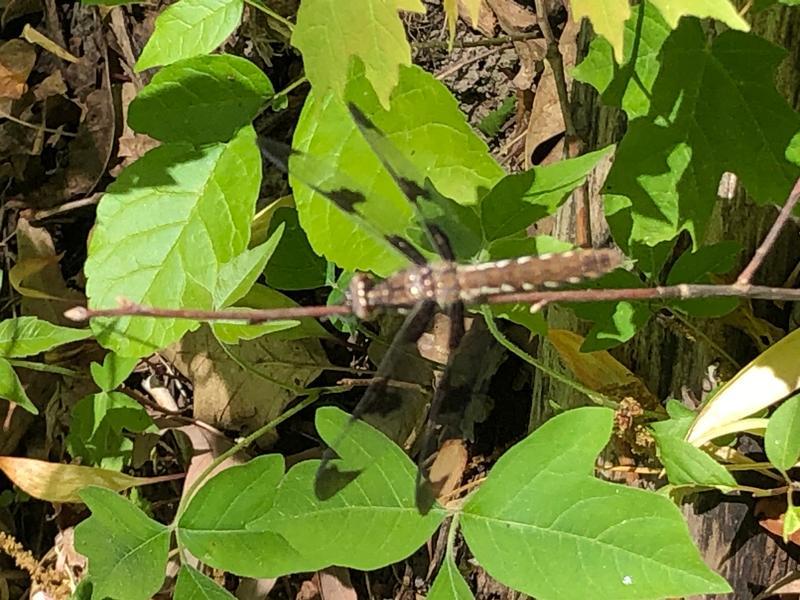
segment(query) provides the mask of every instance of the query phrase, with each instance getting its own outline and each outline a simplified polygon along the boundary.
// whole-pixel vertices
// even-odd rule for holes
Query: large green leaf
[[[783,203],[800,172],[800,168],[786,159],[785,154],[792,137],[800,128],[800,118],[777,92],[773,80],[775,67],[786,54],[783,50],[758,37],[731,31],[722,33],[710,45],[699,21],[685,18],[664,44],[661,56],[662,68],[652,88],[649,115],[633,120],[621,144],[605,185],[607,217],[616,241],[635,259],[642,250],[639,243],[651,247],[675,238],[680,231],[688,231],[697,245],[701,242],[716,199],[719,180],[724,171],[732,171],[738,175],[752,197],[759,203]]]
[[[769,460],[779,469],[787,471],[795,465],[800,457],[800,394],[796,394],[780,405],[769,419],[764,439],[765,449]]]
[[[394,0],[304,0],[297,13],[297,21],[292,37],[292,44],[302,52],[307,76],[317,94],[324,96],[331,90],[337,97],[343,97],[347,83],[352,57],[357,57],[364,63],[367,78],[371,81],[383,105],[388,105],[390,94],[398,82],[398,67],[411,65],[410,48],[398,10],[411,10],[411,5]],[[420,4],[417,11],[424,12]]]
[[[116,307],[118,297],[150,305],[169,308],[212,308],[221,266],[246,250],[260,181],[261,161],[252,128],[246,127],[229,143],[209,145],[199,149],[185,144],[166,144],[152,150],[124,171],[101,200],[85,266],[87,292],[92,308]],[[123,356],[144,356],[173,342],[197,324],[187,320],[124,317],[117,319],[93,319],[92,327],[100,343]]]
[[[384,276],[406,265],[406,261],[383,241],[382,234],[405,234],[412,225],[412,210],[356,128],[344,104],[332,97],[321,98],[313,91],[307,99],[295,133],[293,147],[316,157],[325,157],[329,160],[312,183],[325,189],[336,189],[341,181],[347,186],[353,184],[366,201],[359,203],[358,211],[372,227],[366,228],[363,221],[343,212],[321,195],[302,185],[301,181],[291,179],[300,221],[314,250],[347,270],[373,271]],[[384,110],[363,75],[355,76],[348,85],[348,97],[386,134],[388,138],[442,194],[466,205],[475,204],[504,174],[482,141],[471,130],[449,91],[431,75],[416,67],[401,68],[399,84],[391,96],[391,111]]]
[[[31,316],[7,319],[0,322],[0,357],[17,358],[34,355],[64,344],[89,338],[93,333],[88,329],[81,329],[62,327]]]
[[[491,241],[519,233],[537,221],[555,212],[568,197],[571,192],[585,181],[586,177],[602,158],[608,155],[611,148],[604,148],[575,158],[561,161],[547,166],[535,167],[523,173],[510,174],[501,179],[480,202],[481,221],[485,239]]]
[[[592,476],[595,459],[609,439],[613,422],[613,410],[592,407],[573,410],[554,418],[510,450],[496,463],[486,481],[464,506],[461,518],[463,535],[476,560],[498,581],[541,599],[583,599],[589,589],[594,597],[619,599],[652,598],[731,591],[726,582],[703,565],[679,510],[667,498],[645,491],[601,481]],[[579,568],[563,568],[574,563],[579,556]]]
[[[181,0],[165,9],[156,19],[155,30],[149,39],[136,64],[136,70],[140,71],[151,67],[173,63],[181,59],[209,53],[222,43],[234,30],[240,22],[244,4],[243,0]]]
[[[159,590],[164,579],[169,547],[170,532],[167,527],[149,518],[138,508],[114,492],[101,487],[88,487],[81,491],[80,496],[92,512],[91,516],[75,528],[75,548],[89,559],[93,585],[93,598],[110,598],[117,600],[148,600]]]
[[[33,403],[27,395],[17,375],[12,366],[7,360],[0,358],[0,398],[11,401],[32,414],[38,414],[38,409]]]
[[[600,92],[604,103],[623,108],[631,120],[649,113],[653,85],[661,67],[660,51],[671,30],[657,9],[649,2],[644,2],[632,8],[632,15],[625,24],[622,62],[617,66],[611,44],[602,37],[597,37],[591,42],[589,51],[585,59],[573,69],[573,75],[577,80],[590,84]]]
[[[228,55],[208,55],[185,59],[162,68],[130,104],[128,115],[129,124],[135,130],[160,140],[169,142],[186,141],[197,145],[231,140],[242,126],[249,125],[263,105],[274,93],[271,82],[257,66],[244,58]]]
[[[303,559],[280,534],[253,525],[272,505],[278,484],[284,472],[283,458],[279,455],[265,455],[252,460],[247,463],[224,470],[203,485],[194,496],[178,523],[177,535],[180,543],[206,564],[241,575],[253,577],[273,577],[294,572],[308,570]]]
[[[425,515],[421,515],[415,502],[416,468],[406,454],[381,433],[361,421],[355,421],[342,439],[341,434],[351,417],[340,410],[328,407],[319,409],[316,414],[317,431],[341,458],[332,462],[345,479],[349,474],[353,479],[328,499],[318,499],[314,484],[319,461],[304,461],[291,468],[281,483],[271,511],[261,520],[255,522],[250,528],[274,530],[282,535],[314,567],[303,570],[313,570],[334,564],[368,571],[402,560],[419,548],[432,534],[447,514],[437,505]]]

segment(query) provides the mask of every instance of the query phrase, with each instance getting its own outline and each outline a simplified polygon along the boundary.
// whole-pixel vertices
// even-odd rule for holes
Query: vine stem
[[[585,395],[595,404],[616,410],[619,404],[604,394],[599,393],[553,369],[538,360],[517,346],[512,342],[501,332],[500,332],[488,307],[482,307],[481,312],[486,322],[488,329],[501,345],[520,358],[537,369],[554,379]]]
[[[245,0],[246,3],[270,17],[286,26],[290,32],[293,32],[295,25],[290,21],[256,0]]]

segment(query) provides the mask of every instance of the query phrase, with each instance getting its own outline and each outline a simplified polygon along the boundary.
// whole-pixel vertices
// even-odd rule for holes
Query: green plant
[[[131,451],[120,430],[143,431],[148,425],[115,390],[138,358],[159,351],[202,325],[198,319],[180,318],[180,310],[269,309],[295,306],[286,295],[255,283],[263,273],[283,290],[294,289],[275,269],[275,257],[302,254],[305,288],[326,280],[326,265],[307,252],[309,247],[345,272],[366,271],[385,276],[404,266],[404,259],[384,243],[385,234],[421,240],[410,207],[350,120],[345,102],[355,102],[443,195],[456,201],[449,212],[437,215],[463,261],[484,261],[565,249],[569,245],[545,236],[527,237],[526,228],[560,207],[602,158],[616,154],[605,188],[605,210],[614,239],[637,269],[614,272],[591,285],[596,289],[655,290],[657,286],[703,286],[734,268],[738,244],[704,242],[721,173],[735,170],[757,203],[782,204],[800,175],[800,116],[777,94],[772,79],[782,51],[752,34],[728,1],[667,3],[654,0],[631,8],[626,0],[607,3],[612,9],[598,14],[599,2],[573,1],[575,16],[589,16],[599,35],[574,75],[628,114],[629,129],[619,144],[516,174],[506,174],[465,120],[450,92],[430,74],[412,65],[398,10],[420,10],[419,2],[303,0],[291,40],[302,54],[311,88],[294,133],[293,148],[320,159],[291,181],[295,203],[257,244],[251,231],[263,168],[252,121],[280,100],[266,74],[244,58],[212,53],[238,25],[245,5],[241,0],[180,0],[162,13],[137,68],[163,66],[129,107],[129,125],[162,143],[127,168],[104,193],[85,265],[90,310],[116,308],[119,296],[134,304],[175,310],[171,318],[93,317],[90,331],[110,353],[103,367],[91,371],[101,391],[76,408],[69,452],[99,466],[121,468]],[[147,599],[160,588],[173,536],[183,561],[190,553],[207,565],[243,576],[270,577],[340,565],[369,571],[410,556],[449,518],[449,549],[431,590],[431,598],[470,597],[454,557],[454,539],[460,531],[476,560],[498,581],[539,598],[582,598],[590,588],[600,597],[649,598],[730,591],[727,583],[703,564],[675,505],[665,496],[604,482],[591,476],[595,459],[610,438],[614,413],[606,407],[571,410],[551,420],[503,455],[480,488],[461,503],[418,514],[414,500],[414,466],[400,448],[362,422],[340,440],[348,416],[330,407],[316,412],[317,432],[337,450],[343,468],[360,472],[352,484],[330,499],[321,501],[312,491],[316,461],[301,462],[285,472],[281,455],[264,455],[207,479],[210,467],[189,491],[169,526],[157,522],[111,490],[89,486],[80,495],[93,514],[76,529],[77,549],[90,558],[91,598]],[[570,306],[593,325],[582,349],[604,350],[631,339],[660,308],[685,317],[720,317],[737,308],[736,297],[636,298]],[[690,439],[698,416],[669,403],[669,419],[652,426],[672,485],[742,490],[730,473]],[[302,318],[258,324],[214,322],[212,330],[223,346],[266,334],[320,338],[325,332]],[[796,402],[790,400],[770,420],[766,438],[770,461],[785,474],[800,454],[793,440]],[[0,353],[7,372],[2,396],[33,410],[7,361],[90,336],[89,331],[54,329],[39,344]],[[356,219],[336,209],[305,183],[339,182],[364,196]],[[231,597],[202,573],[183,563],[174,597]],[[546,332],[545,320],[522,303],[484,313],[517,322],[539,335]],[[697,16],[718,18],[732,28],[709,42]],[[689,235],[692,249],[669,262],[680,234]],[[103,415],[85,432],[90,404]],[[236,446],[245,446],[276,424],[271,422]],[[301,406],[311,405],[321,391],[311,390]],[[798,521],[790,504],[787,531]],[[4,321],[9,331],[28,323]],[[275,15],[255,0],[250,6]],[[386,35],[362,36],[375,28]]]

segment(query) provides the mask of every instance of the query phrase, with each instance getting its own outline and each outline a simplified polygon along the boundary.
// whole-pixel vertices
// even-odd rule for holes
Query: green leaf
[[[205,55],[185,59],[162,68],[130,104],[128,116],[130,126],[135,130],[165,142],[187,141],[197,145],[228,141],[235,136],[239,129],[250,124],[261,108],[275,93],[267,76],[255,65],[244,58],[228,55]]]
[[[463,507],[461,522],[463,535],[476,560],[498,581],[542,600],[584,598],[589,589],[594,597],[622,599],[664,597],[730,591],[725,581],[703,565],[678,508],[665,498],[646,491],[601,481],[592,476],[595,459],[610,437],[613,421],[613,411],[596,407],[572,410],[552,419],[509,451],[496,463],[485,482]],[[580,556],[580,569],[565,569],[564,565],[573,564]]]
[[[96,362],[90,363],[90,371],[93,379],[100,389],[107,392],[112,391],[124,382],[134,369],[139,359],[137,358],[122,357],[110,351],[104,358],[102,365]]]
[[[786,159],[795,164],[800,165],[800,132],[799,132],[793,136],[793,137],[786,152]]]
[[[12,366],[7,360],[0,358],[0,398],[10,401],[18,405],[25,410],[35,415],[39,412],[37,407],[33,403],[27,395],[17,375]]]
[[[702,241],[717,195],[719,179],[725,171],[736,172],[749,194],[760,203],[783,203],[800,172],[800,168],[786,160],[785,154],[791,138],[800,128],[800,114],[795,113],[774,87],[774,68],[784,57],[785,51],[756,36],[727,30],[708,45],[706,33],[695,19],[685,19],[664,44],[661,56],[663,66],[653,87],[649,115],[632,121],[620,145],[605,186],[607,217],[616,241],[633,258],[639,258],[637,243],[652,246],[672,240],[682,231],[688,231],[697,246]]]
[[[451,556],[448,554],[445,558],[439,570],[428,594],[427,600],[471,600],[474,598],[467,584],[464,580]]]
[[[0,322],[0,357],[17,358],[34,355],[64,344],[86,339],[92,336],[92,332],[88,329],[77,329],[58,326],[32,316],[7,319]]]
[[[716,487],[724,491],[737,488],[737,482],[726,469],[705,452],[682,439],[669,435],[662,435],[656,434],[656,440],[658,445],[659,457],[667,472],[669,482],[674,485],[684,485]]]
[[[581,348],[582,352],[605,350],[631,339],[640,328],[649,320],[651,313],[647,304],[640,302],[622,301],[618,302],[596,302],[584,304],[570,304],[569,306],[580,318],[593,321],[592,327],[586,336]],[[630,271],[618,270],[592,281],[584,283],[582,287],[599,289],[614,288],[638,288],[643,287],[640,279]]]
[[[604,104],[621,107],[631,120],[647,115],[649,111],[653,85],[661,67],[660,53],[663,43],[672,31],[661,15],[649,1],[632,8],[632,16],[625,22],[623,53],[621,64],[616,64],[611,45],[605,38],[597,37],[592,41],[586,58],[573,69],[573,76],[578,80],[591,85],[600,92]]]
[[[226,308],[236,303],[248,294],[263,271],[266,264],[274,254],[284,233],[284,228],[282,224],[273,231],[267,241],[256,247],[245,251],[220,266],[220,272],[214,291],[214,306],[219,309]]]
[[[551,165],[533,168],[526,172],[507,175],[497,183],[487,195],[481,200],[480,207],[482,226],[486,240],[491,241],[516,234],[542,218],[554,214],[574,189],[583,184],[586,177],[603,157],[608,156],[612,146],[571,159],[567,159]]]
[[[244,4],[243,0],[181,0],[166,8],[157,18],[155,24],[155,30],[149,39],[135,66],[136,70],[140,71],[156,66],[170,64],[182,59],[209,53],[220,45],[233,32],[240,22]]]
[[[416,468],[406,454],[381,433],[360,420],[353,421],[345,437],[340,436],[352,418],[338,409],[327,407],[316,412],[316,427],[321,436],[341,458],[331,462],[343,476],[352,475],[353,479],[328,499],[320,499],[315,492],[314,483],[319,461],[304,461],[291,468],[281,483],[271,511],[253,524],[252,528],[271,529],[284,536],[295,549],[309,562],[303,570],[313,570],[334,564],[363,570],[371,570],[405,559],[420,547],[434,532],[447,514],[438,505],[422,516],[415,503]]]
[[[412,209],[356,128],[345,106],[330,98],[321,100],[313,91],[308,97],[295,132],[294,147],[315,157],[329,157],[326,168],[312,184],[335,190],[342,177],[357,184],[356,192],[363,194],[366,201],[359,203],[358,211],[364,218],[358,219],[341,211],[328,200],[290,177],[300,222],[314,251],[346,270],[372,271],[385,276],[407,265],[407,261],[386,244],[381,234],[404,234],[412,225]],[[486,144],[472,132],[449,91],[431,75],[416,67],[401,68],[399,84],[392,95],[392,111],[384,111],[362,74],[350,81],[347,97],[354,101],[421,173],[445,196],[466,205],[474,204],[503,176],[503,171],[489,153]],[[365,229],[364,219],[373,227]]]
[[[778,407],[769,419],[764,439],[765,449],[769,459],[775,467],[785,472],[794,466],[800,457],[800,394],[796,394],[785,401]]]
[[[179,571],[175,587],[174,600],[235,600],[235,597],[226,590],[191,566],[184,564]]]
[[[259,518],[272,506],[278,484],[284,472],[283,458],[279,455],[265,455],[218,473],[197,491],[178,523],[177,535],[179,542],[203,562],[216,568],[251,577],[275,577],[294,572],[307,570],[303,559],[280,534],[255,525]]]
[[[628,0],[574,0],[571,4],[573,12],[573,17],[576,21],[584,17],[588,18],[592,23],[593,28],[597,34],[606,38],[614,50],[614,54],[618,61],[621,61],[623,54],[623,45],[624,25],[630,14],[630,6]]]
[[[725,241],[719,243],[702,247],[693,252],[686,252],[679,257],[670,271],[667,280],[667,285],[688,284],[707,284],[712,282],[710,273],[721,275],[730,272],[736,265],[736,258],[742,248],[737,242]],[[734,310],[739,305],[739,300],[735,298],[706,298],[697,300],[671,301],[667,304],[674,308],[694,316],[703,317],[717,317],[722,316]]]
[[[670,26],[676,28],[681,16],[693,16],[701,18],[712,18],[721,21],[733,29],[743,31],[750,31],[750,26],[740,15],[730,0],[650,0],[660,11]]]
[[[132,441],[124,437],[123,430],[140,433],[154,426],[152,420],[143,406],[126,395],[118,392],[104,392],[83,398],[72,408],[70,428],[66,441],[68,450],[73,457],[82,459],[81,463],[119,471],[129,461],[133,447]]]
[[[211,328],[219,341],[226,344],[235,344],[242,340],[254,339],[263,335],[269,334],[284,339],[300,339],[310,337],[325,338],[330,336],[326,329],[315,319],[309,318],[295,319],[289,320],[273,321],[251,325],[239,322],[215,322],[211,324]],[[237,303],[236,307],[241,308],[264,309],[295,307],[299,305],[288,297],[277,291],[262,285],[257,284]]]
[[[800,508],[793,506],[789,506],[784,515],[783,529],[782,534],[785,543],[789,541],[789,537],[799,529],[800,529]]]
[[[282,207],[277,210],[271,220],[269,229],[271,233],[276,227],[285,228],[285,232],[275,252],[264,273],[268,284],[275,288],[285,290],[299,290],[316,288],[324,285],[327,264],[326,260],[315,253],[310,245],[306,234],[300,226],[296,209],[291,207]]]
[[[490,138],[496,137],[502,127],[515,111],[517,103],[517,99],[515,95],[510,95],[504,100],[499,107],[492,111],[482,119],[477,126],[480,131]]]
[[[93,585],[93,597],[98,598],[112,597],[116,600],[148,600],[159,590],[164,579],[169,547],[170,532],[167,527],[147,517],[140,509],[110,490],[92,486],[81,491],[81,497],[93,514],[75,528],[75,548],[89,559]]]
[[[374,87],[382,105],[387,106],[391,94],[398,82],[398,68],[411,65],[411,54],[405,31],[398,9],[410,10],[410,6],[402,6],[398,0],[351,0],[344,2],[333,0],[303,0],[297,13],[296,25],[292,35],[292,45],[301,51],[307,77],[316,93],[323,97],[331,90],[339,98],[344,96],[353,57],[357,57],[363,62],[366,75]]]
[[[186,144],[165,144],[149,152],[125,170],[109,188],[99,205],[85,269],[90,307],[94,308],[115,307],[120,296],[134,302],[165,308],[211,309],[221,266],[246,250],[260,181],[261,158],[255,142],[255,132],[248,126],[228,143],[210,145],[197,149]],[[123,356],[144,356],[168,345],[196,326],[195,322],[184,320],[124,317],[116,319],[94,319],[91,326],[101,344]]]

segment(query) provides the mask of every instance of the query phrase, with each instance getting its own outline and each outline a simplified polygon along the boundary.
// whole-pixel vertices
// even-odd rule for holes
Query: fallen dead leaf
[[[438,452],[429,472],[429,478],[436,492],[438,500],[446,499],[459,485],[463,477],[468,459],[468,453],[464,441],[457,439],[449,439],[444,442]]]
[[[759,525],[766,530],[778,538],[782,540],[784,519],[787,506],[785,497],[772,497],[759,499],[756,503],[754,509],[754,513],[758,518]],[[800,531],[797,531],[789,536],[789,541],[796,545],[800,545]]]
[[[497,24],[497,20],[493,12],[489,8],[485,0],[478,1],[474,0],[467,2],[464,0],[459,0],[459,13],[468,15],[467,22],[471,27],[488,37],[493,37]],[[474,6],[478,6],[477,13],[471,12],[475,10]],[[472,14],[477,14],[477,21],[476,21]]]
[[[0,97],[18,99],[27,91],[27,80],[36,62],[36,52],[33,46],[20,39],[11,39],[0,46]]]
[[[520,67],[512,82],[518,90],[526,91],[531,89],[537,71],[536,64],[544,59],[546,48],[543,40],[539,39],[514,42],[514,48],[519,58]],[[537,16],[513,0],[486,0],[496,16],[501,27],[505,33],[513,35],[528,31],[537,24]]]
[[[358,598],[351,582],[348,569],[340,567],[330,567],[315,573],[310,579],[302,582],[301,587],[294,600],[354,600]]]
[[[168,481],[183,477],[183,474],[147,478],[130,476],[120,472],[92,467],[54,463],[33,459],[9,456],[0,456],[0,468],[11,481],[30,496],[51,502],[68,503],[81,502],[79,491],[89,485],[101,486],[116,491],[121,491],[130,487]]]
[[[45,78],[45,79],[34,88],[33,92],[36,99],[40,101],[55,95],[63,95],[67,93],[67,87],[60,70],[56,70]]]
[[[58,265],[64,253],[58,255],[32,258],[19,261],[12,267],[8,274],[10,284],[18,293],[24,297],[51,300],[66,300],[46,292],[25,285],[25,281],[30,277],[38,274],[49,266]]]
[[[22,31],[22,37],[32,44],[38,45],[45,50],[62,59],[69,62],[76,63],[81,60],[26,23]]]
[[[531,158],[541,144],[555,137],[564,132],[565,128],[564,120],[558,96],[555,78],[549,62],[545,62],[544,70],[537,86],[528,126],[525,144],[525,169],[531,168]],[[568,90],[572,80],[570,73],[576,62],[577,52],[576,38],[580,29],[580,25],[569,18],[559,40],[559,47],[562,57],[564,69]],[[547,164],[561,159],[563,145],[561,148],[553,148],[540,164]]]

